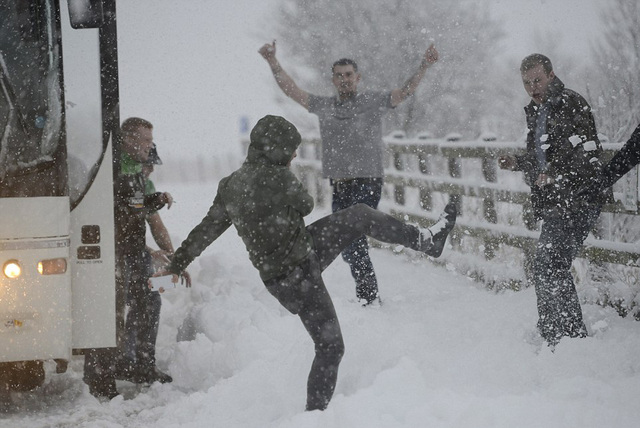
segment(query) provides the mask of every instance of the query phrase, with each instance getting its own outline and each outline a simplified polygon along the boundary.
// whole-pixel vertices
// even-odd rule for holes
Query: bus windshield
[[[60,146],[62,123],[62,97],[60,77],[60,53],[54,16],[53,0],[0,0],[0,180],[23,171],[36,169],[53,160]]]

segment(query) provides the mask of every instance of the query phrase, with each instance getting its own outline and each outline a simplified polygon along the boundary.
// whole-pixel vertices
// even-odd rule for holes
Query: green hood
[[[294,125],[282,117],[267,115],[258,121],[258,122],[252,130],[250,136],[250,145],[248,151],[247,162],[265,162],[270,164],[283,166],[288,164],[301,141],[301,136]]]

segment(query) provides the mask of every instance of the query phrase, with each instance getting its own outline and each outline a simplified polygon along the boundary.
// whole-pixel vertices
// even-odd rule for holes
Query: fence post
[[[497,224],[497,214],[493,192],[485,195],[483,199],[483,214],[486,221],[490,223]],[[493,183],[497,182],[497,165],[496,160],[486,155],[482,159],[482,171],[485,181]],[[495,258],[495,250],[499,247],[499,243],[497,239],[489,236],[485,239],[484,246],[484,252],[485,258],[489,260]],[[486,133],[481,136],[482,141],[487,142],[493,142],[497,140],[496,136],[490,133]]]
[[[432,192],[430,186],[420,186],[419,191],[420,201],[420,205],[423,210],[430,211],[432,210]],[[419,146],[418,153],[418,167],[421,173],[425,175],[431,175],[431,169],[429,163],[429,156],[423,148]],[[423,132],[416,136],[416,140],[424,141],[433,138],[430,132]]]
[[[458,156],[448,157],[448,165],[449,173],[452,178],[462,178],[461,167],[461,162]],[[451,194],[448,201],[456,204],[458,215],[462,214],[462,200],[461,195],[457,194]],[[457,133],[451,133],[446,136],[445,139],[448,142],[456,142],[461,140],[461,135]]]
[[[395,202],[399,205],[405,205],[405,186],[397,183],[394,187],[394,198]],[[394,168],[398,171],[405,171],[405,163],[403,159],[403,154],[397,151],[393,151],[393,162]],[[406,139],[406,132],[398,130],[391,133],[389,136],[395,140],[402,140]]]
[[[456,155],[448,158],[448,165],[449,173],[452,178],[462,178],[461,159]],[[458,217],[462,214],[462,196],[459,194],[449,194],[449,202],[456,205]],[[451,236],[451,243],[454,247],[459,248],[461,247],[462,237],[455,228],[450,236]],[[461,140],[461,135],[457,133],[450,133],[445,138],[447,142],[456,142]]]

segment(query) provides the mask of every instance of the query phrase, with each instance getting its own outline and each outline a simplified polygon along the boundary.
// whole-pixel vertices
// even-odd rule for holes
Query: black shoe
[[[170,375],[161,371],[156,367],[155,367],[152,373],[152,378],[156,381],[160,383],[170,383],[174,380],[173,379]]]
[[[445,208],[444,211],[440,216],[438,221],[428,229],[420,229],[420,240],[419,249],[428,255],[437,258],[442,254],[447,237],[455,225],[457,213],[457,209],[455,203],[448,203]]]
[[[172,377],[158,369],[155,365],[151,367],[137,367],[132,371],[128,374],[127,379],[123,379],[138,384],[151,384],[155,382],[164,383],[169,383],[173,381]]]
[[[105,380],[88,382],[90,394],[99,399],[106,399],[110,400],[114,398],[119,395],[116,386],[115,379],[111,379],[109,380]]]

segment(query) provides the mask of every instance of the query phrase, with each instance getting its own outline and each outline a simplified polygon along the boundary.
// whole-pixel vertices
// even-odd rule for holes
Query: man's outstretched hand
[[[173,273],[168,270],[167,266],[163,266],[151,276],[153,277],[159,277],[163,276],[172,275],[172,282],[177,284],[179,280],[184,282],[185,286],[189,289],[192,285],[191,275],[185,270],[179,275]]]
[[[269,62],[275,59],[276,53],[276,42],[274,39],[271,44],[267,43],[260,48],[258,52],[259,52],[262,57]]]
[[[423,62],[424,66],[428,67],[432,65],[437,62],[439,58],[439,54],[437,50],[434,45],[435,44],[431,44],[425,52],[423,58]]]

